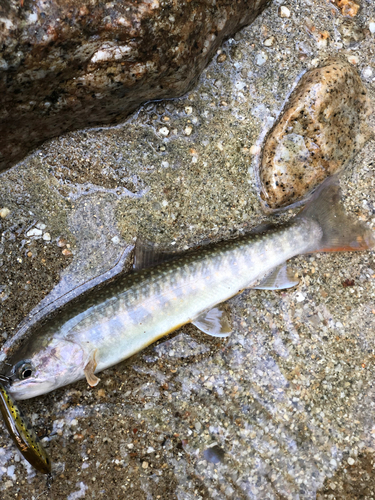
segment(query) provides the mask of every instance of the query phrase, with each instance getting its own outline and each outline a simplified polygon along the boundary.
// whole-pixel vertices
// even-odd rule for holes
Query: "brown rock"
[[[356,16],[359,10],[360,6],[359,4],[352,0],[330,0],[337,5],[343,15],[352,17]]]
[[[324,66],[308,71],[301,79],[297,87],[292,94],[281,116],[266,139],[260,166],[261,196],[268,207],[275,209],[295,203],[303,199],[328,176],[343,169],[362,147],[371,134],[366,120],[371,111],[369,98],[356,69],[345,60],[340,58],[327,60]]]
[[[270,0],[204,0],[200,1],[190,0],[115,0],[108,2],[100,0],[81,1],[73,0],[51,0],[47,2],[36,2],[32,0],[1,0],[0,5],[0,171],[20,159],[31,149],[47,139],[67,131],[83,127],[114,123],[123,119],[143,102],[152,99],[176,97],[186,92],[203,69],[225,37],[252,22]]]

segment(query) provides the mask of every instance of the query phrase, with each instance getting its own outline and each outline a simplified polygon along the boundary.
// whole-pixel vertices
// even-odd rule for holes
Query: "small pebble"
[[[359,61],[359,57],[355,55],[349,55],[347,58],[349,62],[350,63],[354,65],[358,65]]]
[[[118,244],[120,242],[120,238],[118,236],[114,236],[111,240],[114,244]]]
[[[371,34],[375,34],[375,22],[370,22],[369,25],[369,29],[371,33]]]
[[[297,302],[301,302],[304,301],[306,297],[305,296],[302,292],[297,292],[295,297]]]
[[[190,126],[187,126],[184,130],[185,135],[190,136],[193,130],[194,129]]]
[[[258,66],[262,66],[268,59],[268,55],[263,52],[257,54],[256,59],[256,61],[255,61]]]
[[[291,14],[290,9],[285,6],[281,6],[279,10],[279,16],[283,18],[289,18]]]
[[[227,55],[224,53],[220,54],[217,58],[217,62],[220,63],[224,62],[227,58]]]
[[[348,463],[349,465],[353,465],[355,462],[355,460],[351,457],[348,458]]]
[[[163,127],[159,129],[159,133],[164,136],[167,137],[169,134],[169,129],[167,127]]]
[[[61,248],[67,245],[65,244],[67,243],[65,239],[61,238],[57,241],[57,246]]]
[[[45,241],[49,241],[51,240],[51,236],[50,233],[47,232],[43,234],[43,240]]]
[[[145,469],[147,469],[149,465],[148,462],[144,461],[142,464],[142,468]]]
[[[28,237],[37,236],[41,236],[42,234],[42,230],[35,228],[34,228],[30,230],[26,233],[27,238]]]
[[[6,218],[7,216],[10,212],[11,211],[7,208],[5,207],[0,210],[0,214],[1,218]]]
[[[370,78],[373,74],[372,68],[370,67],[366,67],[363,71],[363,73],[362,73],[365,79],[366,78]]]
[[[275,39],[273,36],[269,38],[264,41],[264,46],[268,47],[272,46],[275,40]]]
[[[185,112],[188,116],[189,115],[192,113],[193,109],[191,106],[186,106],[185,108]]]
[[[259,154],[261,150],[261,148],[260,147],[256,145],[252,145],[250,148],[250,154],[255,155]]]
[[[72,252],[70,250],[66,249],[65,248],[62,252],[63,255],[66,256],[71,256],[72,254]]]

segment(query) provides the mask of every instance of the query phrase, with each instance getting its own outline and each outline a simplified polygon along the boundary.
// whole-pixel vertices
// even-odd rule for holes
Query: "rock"
[[[349,18],[345,18],[339,26],[339,31],[341,35],[343,43],[347,47],[354,47],[358,45],[365,37],[362,28],[353,20]]]
[[[9,215],[10,211],[7,207],[3,207],[0,211],[0,217],[5,219],[8,215]]]
[[[285,6],[281,6],[279,10],[279,13],[280,17],[285,18],[289,18],[291,14],[290,10],[289,8]]]
[[[336,4],[339,9],[340,9],[342,14],[346,16],[350,16],[352,17],[356,16],[359,10],[360,5],[352,0],[336,0]],[[335,0],[330,0],[333,1]]]
[[[362,147],[370,136],[370,130],[367,123],[367,118],[371,112],[370,102],[356,69],[345,59],[328,59],[323,66],[309,71],[303,77],[291,96],[281,116],[266,139],[260,167],[261,197],[269,208],[276,209],[302,200],[328,176],[343,169]]]
[[[42,230],[35,228],[33,228],[27,232],[26,235],[28,237],[34,237],[32,236],[38,237],[42,236]]]
[[[68,0],[37,3],[27,0],[3,0],[0,8],[0,171],[22,158],[27,152],[47,139],[72,129],[119,122],[146,100],[176,97],[186,92],[206,65],[225,37],[252,22],[270,0],[257,0],[232,2],[228,0],[193,2],[186,0],[180,2],[151,0],[101,2],[97,0],[87,3]]]

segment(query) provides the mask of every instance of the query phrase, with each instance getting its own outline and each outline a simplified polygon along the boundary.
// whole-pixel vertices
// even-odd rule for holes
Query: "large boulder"
[[[178,2],[171,0],[104,1],[50,0],[36,2],[29,0],[3,0],[0,4],[0,171],[22,158],[28,151],[47,139],[67,131],[83,127],[115,123],[123,119],[146,100],[176,97],[186,92],[196,79],[224,38],[254,20],[270,0],[182,0]]]

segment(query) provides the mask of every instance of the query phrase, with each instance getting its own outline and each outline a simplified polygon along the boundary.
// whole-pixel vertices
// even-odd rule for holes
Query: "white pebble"
[[[285,18],[289,18],[291,14],[290,9],[285,6],[281,6],[279,10],[279,13],[280,17]]]
[[[259,154],[261,152],[261,148],[260,147],[256,145],[252,145],[250,148],[250,154],[255,155]]]
[[[149,465],[148,462],[144,461],[142,464],[142,468],[145,469],[147,469]]]
[[[34,228],[30,230],[26,233],[26,236],[30,237],[34,236],[38,236],[38,237],[42,235],[42,230],[35,228]]]
[[[165,137],[169,135],[169,129],[167,127],[163,127],[159,129],[159,133],[164,136],[165,136]]]
[[[114,236],[111,240],[114,244],[118,244],[120,242],[120,238],[118,236]]]
[[[275,39],[273,36],[269,38],[264,41],[264,45],[267,47],[269,47],[273,45]]]
[[[167,200],[163,200],[162,203],[162,204],[164,207],[168,206],[168,201]]]
[[[193,130],[194,129],[190,126],[187,126],[184,130],[185,135],[190,136]]]
[[[6,218],[7,216],[10,212],[11,211],[7,208],[5,207],[0,210],[0,214],[1,218]]]
[[[165,161],[163,161],[162,160],[161,165],[163,168],[168,168],[169,166],[169,162]]]
[[[268,59],[268,55],[263,52],[257,54],[255,63],[259,66],[263,65]]]
[[[369,29],[372,34],[375,34],[375,22],[370,22],[369,25]]]
[[[51,241],[51,237],[50,233],[47,232],[43,234],[43,240],[46,241]]]
[[[305,300],[306,297],[305,296],[302,292],[297,292],[295,296],[297,302],[301,302]]]
[[[192,113],[193,109],[191,106],[186,106],[185,108],[185,112],[188,116],[189,115]]]
[[[366,78],[370,78],[373,74],[372,68],[370,67],[366,67],[363,71],[363,77]]]
[[[349,55],[347,58],[349,62],[350,63],[354,65],[357,65],[359,62],[359,57],[355,55]]]
[[[40,223],[36,224],[36,227],[41,230],[42,230],[46,229],[46,225],[43,223]]]
[[[348,458],[348,463],[349,465],[353,465],[355,462],[355,460],[351,457]]]
[[[150,447],[147,448],[147,453],[150,454],[148,453],[152,453],[156,450],[154,448],[150,446]]]

